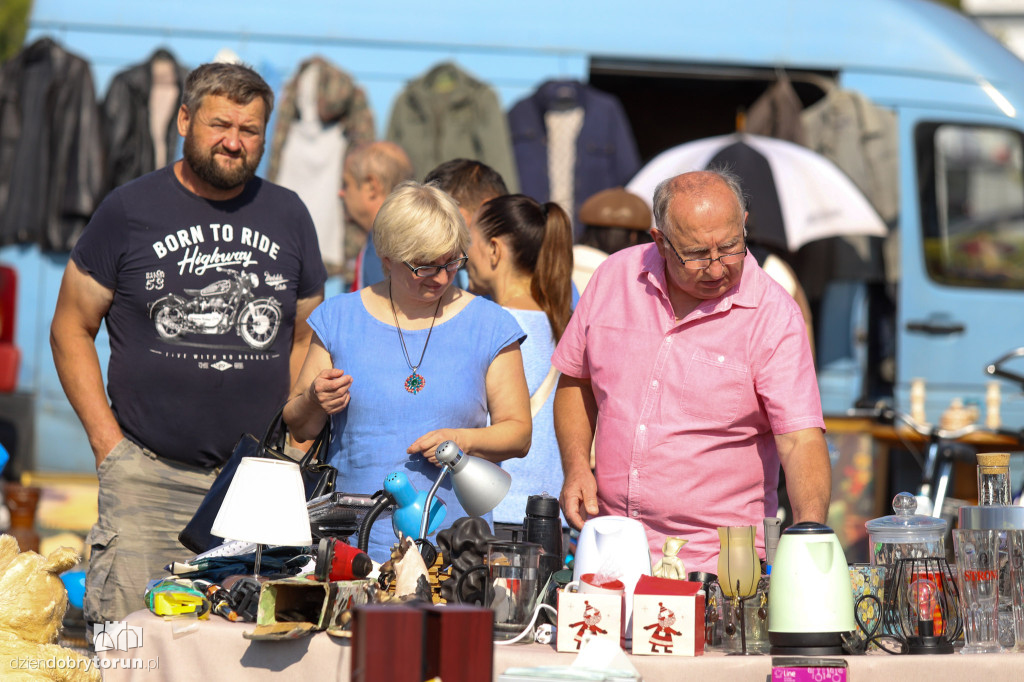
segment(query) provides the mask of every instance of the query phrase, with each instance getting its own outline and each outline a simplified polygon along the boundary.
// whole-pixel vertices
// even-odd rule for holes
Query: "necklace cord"
[[[397,314],[392,295],[392,286],[390,277],[388,281],[389,289],[389,300],[397,330],[398,330],[400,341],[406,361],[413,373],[416,374],[423,360],[432,332],[433,327],[436,321],[440,306],[443,299],[443,295],[439,298],[423,349],[419,360],[416,365],[412,365],[404,338],[403,331],[397,318]]]

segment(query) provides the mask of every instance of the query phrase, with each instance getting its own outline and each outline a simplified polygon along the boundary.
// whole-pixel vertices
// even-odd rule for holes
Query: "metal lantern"
[[[915,654],[947,654],[953,652],[953,645],[961,635],[963,624],[959,609],[960,595],[952,570],[944,557],[902,558],[896,561],[891,571],[887,571],[884,594],[882,625],[883,634],[898,640],[905,645],[905,652]]]

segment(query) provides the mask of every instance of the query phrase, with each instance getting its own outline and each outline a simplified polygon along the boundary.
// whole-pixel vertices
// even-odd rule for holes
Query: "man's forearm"
[[[786,474],[787,488],[795,522],[811,521],[821,523],[826,521],[831,494],[831,468],[826,440],[819,429],[809,429],[777,437],[780,459]]]
[[[102,459],[121,439],[123,435],[108,402],[102,383],[102,374],[93,338],[84,332],[73,332],[56,328],[51,331],[51,345],[56,370],[68,400],[84,427],[98,464]]]
[[[789,480],[787,477],[787,488],[793,511],[795,523],[810,521],[821,523],[826,522],[830,500],[830,481],[827,473],[825,477],[818,476],[813,483],[809,480],[803,481],[795,488],[789,484]]]
[[[590,382],[564,375],[560,379],[554,402],[554,419],[557,439],[561,453],[564,479],[559,501],[567,522],[573,528],[581,528],[586,519],[599,513],[596,481],[590,466],[590,456],[597,416],[597,410]]]
[[[596,419],[596,407],[593,402],[593,395],[588,382],[563,375],[556,392],[554,404],[554,420],[556,435],[561,455],[563,473],[567,475],[576,470],[590,469],[590,454],[594,436],[594,427]]]
[[[307,321],[308,315],[324,300],[323,291],[321,290],[317,295],[298,300],[296,306],[296,317],[294,325],[293,340],[289,360],[290,377],[289,389],[295,386],[307,355],[312,335],[312,330]]]

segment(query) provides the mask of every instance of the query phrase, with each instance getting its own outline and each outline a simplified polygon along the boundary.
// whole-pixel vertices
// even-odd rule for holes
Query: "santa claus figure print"
[[[607,630],[599,628],[598,624],[601,620],[602,616],[600,611],[591,605],[589,601],[584,601],[584,607],[583,620],[569,624],[569,628],[578,628],[574,635],[577,650],[581,649],[581,645],[588,634],[607,634]]]
[[[683,633],[672,628],[676,620],[675,613],[665,607],[663,603],[659,601],[659,613],[657,623],[652,623],[644,627],[645,630],[653,630],[649,640],[652,652],[657,653],[658,647],[663,647],[664,653],[672,653],[673,637],[681,635]]]

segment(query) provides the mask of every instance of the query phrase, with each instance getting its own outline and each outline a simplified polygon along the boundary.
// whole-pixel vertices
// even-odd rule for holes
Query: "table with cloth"
[[[351,641],[322,633],[296,640],[271,642],[249,641],[241,633],[254,629],[252,623],[232,623],[215,616],[206,621],[163,620],[146,611],[137,611],[127,618],[128,626],[142,628],[142,645],[125,651],[106,651],[98,654],[106,682],[192,682],[199,679],[237,679],[252,682],[298,679],[347,682],[350,678]],[[1019,680],[1024,656],[1017,654],[893,656],[880,653],[847,657],[850,680],[898,679],[902,680],[983,679],[987,682],[1007,682]],[[716,651],[694,658],[663,656],[627,656],[646,682],[678,682],[714,680],[764,682],[771,672],[771,656],[727,656]],[[521,644],[495,647],[493,681],[509,668],[570,665],[575,655],[555,652],[553,645]],[[140,669],[121,669],[137,659]]]

